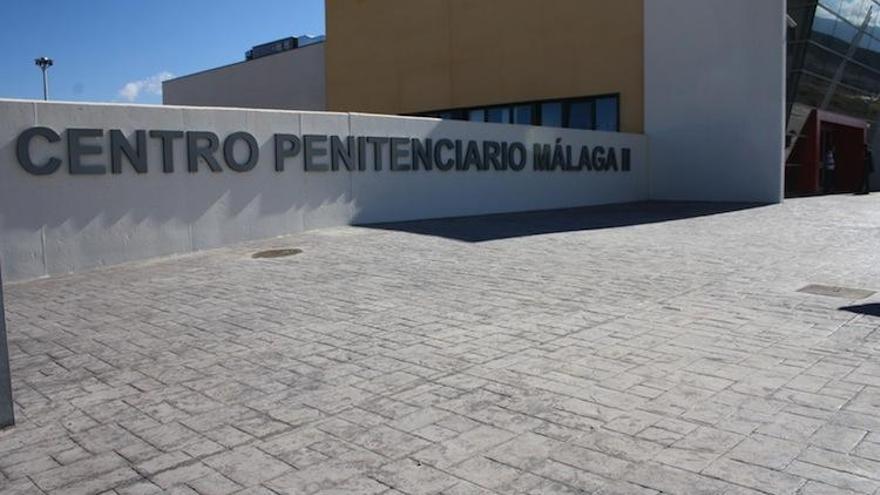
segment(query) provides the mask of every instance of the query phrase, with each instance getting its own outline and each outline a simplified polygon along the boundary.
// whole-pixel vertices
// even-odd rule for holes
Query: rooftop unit
[[[245,53],[246,60],[251,60],[298,48],[298,39],[294,37],[288,37],[274,41],[257,45],[253,47]]]
[[[326,39],[324,35],[314,36],[305,35],[297,37],[287,37],[274,41],[257,45],[253,47],[245,53],[246,60],[251,60],[279,53],[322,42]]]

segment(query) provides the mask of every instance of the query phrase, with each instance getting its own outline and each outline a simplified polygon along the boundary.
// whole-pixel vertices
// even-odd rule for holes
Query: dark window
[[[510,123],[510,107],[494,107],[487,110],[487,121],[494,123]]]
[[[581,101],[577,102],[572,102],[569,107],[569,113],[568,126],[566,127],[577,129],[594,129],[593,106],[593,101]]]
[[[843,57],[835,52],[820,47],[816,47],[807,51],[804,60],[804,69],[812,74],[829,79],[829,80],[834,78],[839,66],[843,63]]]
[[[619,129],[619,110],[618,112],[619,100],[617,97],[607,97],[597,99],[595,103],[596,107],[596,116],[595,129],[597,130],[617,132]]]
[[[810,106],[817,107],[821,104],[828,89],[829,83],[826,79],[814,76],[808,73],[800,73],[799,78],[797,97],[797,102]]]
[[[450,110],[439,110],[420,114],[426,116],[434,116],[446,119],[466,120],[474,122],[508,123],[590,130],[619,131],[619,119],[620,99],[618,95],[613,96],[585,97],[541,101],[484,107],[461,108]]]
[[[855,63],[851,63],[846,66],[841,82],[842,84],[858,88],[861,92],[873,95],[880,93],[880,74],[876,71]]]
[[[562,127],[562,102],[546,102],[541,104],[541,126]]]
[[[474,122],[485,122],[485,115],[486,113],[484,109],[475,109],[468,111],[468,120]]]
[[[513,123],[517,124],[521,124],[530,125],[533,123],[533,105],[520,105],[515,107],[514,106],[513,119]]]

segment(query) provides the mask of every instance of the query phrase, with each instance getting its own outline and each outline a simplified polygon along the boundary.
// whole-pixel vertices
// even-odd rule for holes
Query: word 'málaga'
[[[396,172],[424,170],[455,171],[479,170],[522,171],[529,163],[535,171],[629,171],[631,167],[631,150],[625,147],[564,145],[559,138],[552,144],[533,143],[531,152],[524,143],[486,140],[305,134],[301,136],[277,133],[271,139],[275,171],[283,172],[288,161],[301,156],[305,172],[388,170]],[[259,162],[261,147],[253,135],[244,131],[230,133],[221,141],[216,133],[206,131],[136,130],[128,137],[120,130],[72,128],[65,131],[66,148],[59,143],[63,136],[48,127],[31,127],[22,132],[17,139],[16,152],[19,165],[32,175],[48,175],[60,170],[65,156],[68,172],[73,175],[121,174],[124,160],[138,174],[148,173],[151,154],[160,156],[163,173],[174,173],[178,166],[175,157],[180,145],[184,146],[186,171],[196,174],[202,165],[214,172],[222,172],[224,167],[236,172],[247,172],[255,168]],[[38,163],[31,152],[37,144],[48,147],[41,155],[47,157]]]

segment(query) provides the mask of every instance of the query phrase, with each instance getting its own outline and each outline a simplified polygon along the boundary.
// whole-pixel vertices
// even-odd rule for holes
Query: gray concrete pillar
[[[6,333],[5,314],[3,302],[2,275],[0,271],[0,428],[10,426],[14,424],[14,417],[9,359],[8,347]]]

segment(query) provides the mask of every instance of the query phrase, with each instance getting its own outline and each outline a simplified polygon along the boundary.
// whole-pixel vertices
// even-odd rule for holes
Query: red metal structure
[[[867,123],[859,119],[819,110],[813,110],[806,123],[786,165],[786,195],[795,196],[824,193],[822,168],[823,158],[830,147],[834,149],[836,168],[832,192],[856,192],[863,181]]]

